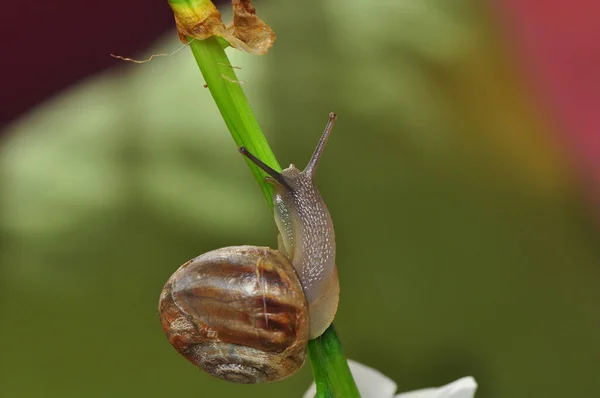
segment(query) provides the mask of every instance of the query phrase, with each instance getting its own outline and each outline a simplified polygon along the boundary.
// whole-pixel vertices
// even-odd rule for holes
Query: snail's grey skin
[[[243,147],[239,150],[272,177],[267,180],[274,185],[274,207],[275,219],[279,232],[279,250],[288,257],[298,275],[308,303],[310,328],[309,339],[319,337],[332,322],[338,307],[339,295],[339,285],[335,260],[335,236],[332,221],[328,210],[314,182],[316,169],[337,115],[331,113],[324,132],[310,161],[304,170],[300,171],[293,165],[278,173],[250,154]]]

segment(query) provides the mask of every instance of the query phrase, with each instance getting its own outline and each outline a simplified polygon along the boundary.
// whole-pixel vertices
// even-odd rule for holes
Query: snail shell
[[[166,283],[160,298],[159,309],[162,326],[171,344],[187,359],[211,375],[237,383],[256,383],[280,380],[291,375],[301,368],[304,362],[309,329],[307,303],[298,278],[288,259],[280,252],[267,247],[239,246],[221,248],[201,255],[181,266]]]

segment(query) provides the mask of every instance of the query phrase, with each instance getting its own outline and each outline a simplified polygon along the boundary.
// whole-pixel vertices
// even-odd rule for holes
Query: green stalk
[[[208,87],[238,148],[243,146],[265,163],[277,171],[282,170],[264,135],[252,111],[236,75],[222,46],[215,37],[204,40],[193,40],[190,45],[195,58]],[[263,172],[255,165],[247,159],[247,163],[251,170],[255,179],[258,183],[270,208],[273,209],[272,196],[273,187],[265,181]]]
[[[360,397],[356,384],[352,376],[339,339],[334,326],[332,323],[322,336],[308,342],[308,353],[317,389],[317,393],[316,398],[350,397]]]
[[[252,111],[236,75],[222,46],[216,38],[212,37],[205,40],[193,40],[190,45],[195,58],[210,91],[237,146],[245,146],[248,150],[274,169],[281,172],[281,168],[268,144]],[[351,398],[360,397],[355,383],[350,371],[339,340],[332,324],[322,336],[308,343],[308,354],[317,387],[317,398]],[[263,172],[251,162],[247,160],[248,165],[261,189],[269,207],[273,209],[272,194],[272,186],[265,181]]]

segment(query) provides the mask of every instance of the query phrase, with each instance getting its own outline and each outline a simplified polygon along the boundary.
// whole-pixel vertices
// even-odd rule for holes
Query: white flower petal
[[[395,382],[377,370],[352,360],[347,360],[352,374],[355,380],[362,398],[392,398],[394,393],[396,392],[397,386]],[[314,381],[308,391],[304,394],[304,398],[313,398],[316,393],[316,387]]]
[[[357,385],[362,398],[394,398],[397,386],[395,382],[377,370],[352,360],[348,360],[349,367]],[[395,398],[473,398],[477,385],[473,377],[468,377],[462,378],[444,386],[436,388],[429,388],[400,394],[395,396]],[[302,398],[313,398],[316,393],[316,387],[314,381]]]
[[[477,384],[472,376],[464,377],[449,384],[438,388],[429,388],[421,390],[399,394],[395,398],[473,398],[477,388]]]

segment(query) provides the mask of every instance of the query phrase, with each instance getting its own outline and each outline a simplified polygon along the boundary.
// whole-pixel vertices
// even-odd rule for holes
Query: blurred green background
[[[340,115],[316,180],[335,222],[342,301],[335,323],[348,357],[378,369],[396,381],[402,391],[444,384],[470,374],[480,383],[477,398],[562,397],[595,397],[598,391],[600,250],[598,228],[582,194],[584,190],[551,123],[534,101],[490,10],[473,0],[379,1],[376,14],[365,1],[309,0],[293,6],[284,2],[258,2],[259,14],[274,28],[279,39],[266,57],[256,57],[228,50],[263,129],[282,165],[305,165],[332,110]],[[156,306],[163,284],[179,265],[199,254],[223,246],[248,244],[276,246],[276,227],[207,90],[190,51],[108,72],[70,89],[5,129],[0,149],[0,276],[1,312],[0,397],[227,397],[300,397],[312,381],[309,366],[283,383],[240,387],[216,380],[194,368],[170,347],[160,328]],[[175,31],[149,53],[169,52],[179,46]]]

